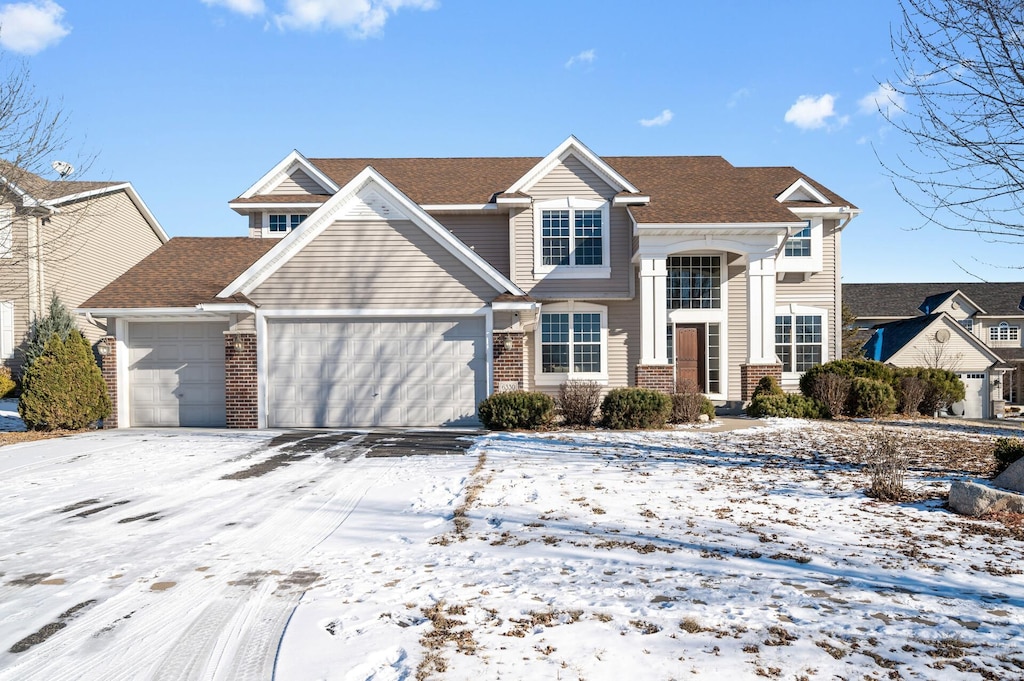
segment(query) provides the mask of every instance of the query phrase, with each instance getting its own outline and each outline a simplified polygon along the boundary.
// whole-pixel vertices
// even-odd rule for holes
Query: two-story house
[[[993,283],[972,282],[968,283],[886,283],[844,284],[843,300],[855,318],[854,327],[863,330],[865,341],[870,334],[869,330],[881,325],[941,313],[947,313],[975,338],[979,340],[1014,369],[990,380],[1001,382],[993,392],[1012,404],[1020,404],[1024,387],[1024,341],[1021,334],[1024,317],[1021,302],[1024,295],[1024,283],[997,282]],[[954,357],[946,367],[964,375],[963,367],[958,366]]]
[[[736,168],[720,157],[600,157],[572,136],[543,158],[307,158],[294,151],[228,204],[247,219],[247,237],[174,239],[82,305],[81,312],[108,319],[104,366],[117,409],[116,425],[218,425],[260,427],[476,424],[476,405],[493,391],[519,388],[555,392],[566,379],[594,380],[606,388],[635,385],[672,391],[678,383],[695,384],[718,404],[740,405],[765,374],[794,386],[802,370],[840,355],[840,236],[858,209],[794,168]]]
[[[56,293],[69,308],[76,307],[167,241],[169,237],[129,182],[50,181],[20,169],[4,166],[0,173],[0,361],[18,375],[24,360],[20,349],[27,339],[33,320],[47,313],[52,294]],[[96,341],[107,332],[83,317],[78,322],[86,337]]]

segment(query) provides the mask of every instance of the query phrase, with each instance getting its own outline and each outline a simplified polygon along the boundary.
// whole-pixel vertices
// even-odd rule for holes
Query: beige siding
[[[799,278],[789,274],[782,282],[777,283],[776,300],[778,305],[795,304],[826,309],[828,314],[828,326],[827,361],[835,358],[835,340],[841,328],[841,315],[837,314],[836,296],[837,258],[837,244],[836,221],[825,221],[823,232],[822,271],[810,275],[806,280],[797,282],[788,280]]]
[[[253,238],[262,238],[263,235],[262,230],[262,213],[249,214],[249,236]]]
[[[608,384],[602,387],[603,394],[612,388],[635,385],[635,367],[640,358],[640,314],[639,307],[635,301],[609,301],[591,300],[579,302],[588,302],[607,306],[608,332],[607,353],[608,375]],[[538,385],[535,380],[539,360],[537,348],[537,336],[539,332],[539,320],[537,330],[526,335],[526,388],[554,395],[558,393],[558,385]]]
[[[515,247],[515,272],[512,280],[529,294],[539,298],[590,297],[623,298],[628,296],[631,273],[630,263],[633,243],[631,224],[625,208],[610,208],[609,220],[611,277],[602,279],[568,279],[538,278],[534,277],[535,249],[534,214],[532,209],[518,211],[513,220]],[[568,197],[611,201],[617,192],[573,156],[553,169],[528,192],[535,202]]]
[[[509,244],[508,219],[506,215],[500,214],[473,215],[453,214],[442,214],[434,217],[474,251],[506,277],[510,276],[509,265]]]
[[[740,367],[748,361],[748,328],[746,268],[742,266],[728,266],[727,303],[728,307],[727,352],[727,400],[737,400],[741,399],[741,380]]]
[[[267,308],[331,308],[354,309],[383,308],[442,308],[478,306],[493,299],[497,292],[411,221],[361,221],[339,221],[328,227],[312,242],[288,261],[250,295],[255,302]]]
[[[920,366],[945,369],[956,372],[979,372],[987,370],[992,363],[986,356],[958,333],[955,327],[956,322],[945,319],[923,331],[914,341],[890,358],[889,362],[900,367]],[[945,343],[938,343],[935,338],[935,331],[945,326],[950,330],[950,338]]]
[[[289,177],[284,180],[275,188],[266,194],[270,195],[320,194],[325,194],[325,191],[320,185],[301,169],[296,169]]]
[[[14,343],[16,347],[24,341],[28,329],[29,319],[28,292],[28,268],[25,256],[27,245],[27,224],[29,220],[35,222],[34,218],[15,215],[12,226],[12,246],[10,258],[0,259],[0,302],[13,302],[13,321]],[[21,361],[21,353],[15,350],[14,357],[4,363],[16,372],[20,371]]]

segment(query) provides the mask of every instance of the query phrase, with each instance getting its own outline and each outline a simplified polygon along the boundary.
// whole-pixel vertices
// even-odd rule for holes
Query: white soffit
[[[788,201],[813,201],[827,205],[831,203],[824,195],[803,178],[799,178],[778,196],[777,201],[781,203]]]
[[[241,194],[240,198],[249,198],[272,191],[291,175],[294,170],[301,169],[312,179],[323,188],[325,194],[336,194],[339,190],[338,185],[296,150],[294,150],[266,174]]]

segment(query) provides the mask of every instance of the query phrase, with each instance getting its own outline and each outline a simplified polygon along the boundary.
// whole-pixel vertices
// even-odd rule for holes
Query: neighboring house
[[[869,330],[881,324],[945,311],[975,337],[986,345],[1015,371],[998,379],[1003,400],[1015,404],[1021,403],[1024,386],[1024,341],[1020,330],[1024,322],[1024,311],[1020,307],[1024,283],[919,283],[843,284],[843,301],[856,318],[855,326],[862,330],[865,340],[870,334]],[[943,367],[962,374],[963,370],[953,362],[946,361]]]
[[[736,168],[720,157],[599,157],[571,136],[545,158],[452,158],[308,159],[294,151],[228,205],[248,219],[248,238],[174,239],[81,306],[81,312],[108,319],[110,355],[103,361],[121,425],[227,425],[233,427],[475,425],[477,404],[492,392],[519,388],[554,393],[566,379],[597,381],[605,388],[634,385],[672,391],[678,382],[695,384],[718,404],[741,405],[765,374],[795,386],[802,370],[840,355],[840,234],[859,211],[844,199],[793,168]]]
[[[951,406],[952,413],[970,418],[990,418],[995,415],[1002,416],[1003,403],[1001,386],[1006,373],[1013,369],[958,320],[945,310],[876,326],[863,351],[866,357],[897,367],[919,367],[942,368],[957,372],[965,389],[965,400]]]
[[[75,308],[167,241],[167,235],[129,182],[48,181],[33,174],[9,169],[0,172],[0,361],[19,375],[23,360],[22,349],[34,319],[47,314],[52,294],[56,293],[69,308]],[[99,340],[106,332],[84,317],[78,321],[81,329],[90,340]]]

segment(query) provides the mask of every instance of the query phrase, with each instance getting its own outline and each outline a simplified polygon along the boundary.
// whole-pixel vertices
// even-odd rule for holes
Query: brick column
[[[502,332],[493,332],[493,352],[494,356],[493,369],[493,392],[499,392],[504,386],[507,390],[513,381],[516,385],[516,389],[525,389],[524,367],[525,333],[521,332]],[[506,350],[505,345],[507,340],[511,340],[511,347]]]
[[[675,392],[674,377],[674,365],[636,365],[636,387],[651,389],[671,394]]]
[[[759,364],[757,365],[747,364],[740,367],[741,373],[741,398],[745,401],[750,400],[759,381],[766,376],[773,376],[777,382],[781,383],[782,371],[782,364]]]
[[[108,336],[100,339],[99,344],[106,344],[110,354],[99,356],[99,364],[102,376],[106,384],[107,391],[111,404],[111,412],[109,416],[103,419],[102,424],[103,429],[112,429],[118,427],[118,406],[117,373],[116,369],[117,361],[117,348],[116,337]]]
[[[228,428],[241,428],[254,429],[259,427],[258,418],[257,353],[256,335],[252,333],[225,333],[225,390],[226,424]],[[242,344],[240,349],[235,348],[236,340]]]

